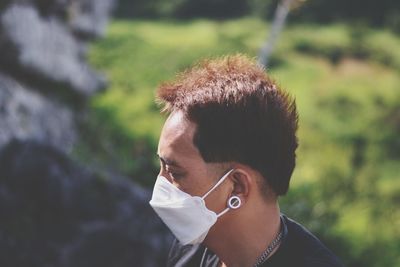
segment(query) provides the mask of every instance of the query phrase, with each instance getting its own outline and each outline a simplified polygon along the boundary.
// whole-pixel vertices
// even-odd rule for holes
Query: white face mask
[[[182,191],[175,186],[162,176],[158,176],[153,191],[152,200],[151,198],[150,204],[155,211],[176,237],[182,245],[193,244],[199,244],[204,240],[210,228],[214,225],[218,218],[224,214],[230,209],[236,209],[240,207],[241,201],[239,197],[235,196],[230,197],[227,204],[229,206],[223,211],[217,215],[215,212],[210,210],[206,207],[204,199],[218,186],[224,181],[233,170],[233,169],[228,172],[202,197],[196,196],[192,196]]]

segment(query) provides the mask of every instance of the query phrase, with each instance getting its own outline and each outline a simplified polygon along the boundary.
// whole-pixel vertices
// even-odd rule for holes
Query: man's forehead
[[[188,119],[182,111],[175,111],[169,115],[165,123],[167,125],[183,128],[188,127],[193,127],[196,125]]]
[[[184,112],[175,112],[171,114],[170,114],[165,123],[163,129],[163,133],[168,135],[168,136],[177,138],[182,139],[187,139],[191,141],[192,141],[196,126],[195,123],[194,123],[187,119],[183,113]]]
[[[159,145],[158,149],[158,153],[162,156],[161,154],[171,152],[183,153],[184,154],[189,153],[193,153],[197,152],[197,148],[193,145],[193,138],[194,132],[196,127],[194,123],[188,120],[180,113],[172,113],[168,118],[165,123],[161,133]]]

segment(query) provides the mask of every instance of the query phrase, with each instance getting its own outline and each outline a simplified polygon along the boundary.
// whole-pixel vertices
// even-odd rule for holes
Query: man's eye
[[[178,180],[183,178],[184,176],[184,174],[183,173],[173,172],[169,172],[169,174],[171,177],[172,178],[175,180]]]

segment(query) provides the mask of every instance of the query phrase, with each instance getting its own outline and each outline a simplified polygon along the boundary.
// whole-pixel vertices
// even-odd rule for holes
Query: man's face
[[[165,123],[161,133],[158,148],[158,155],[160,159],[160,175],[166,177],[170,182],[181,190],[193,196],[202,196],[211,189],[211,188],[226,171],[220,163],[206,163],[201,156],[200,152],[193,143],[193,138],[196,128],[196,124],[187,120],[181,112],[175,112],[170,115]],[[205,200],[208,208],[218,213],[226,208],[226,201],[230,193],[228,183],[224,182],[213,191]]]

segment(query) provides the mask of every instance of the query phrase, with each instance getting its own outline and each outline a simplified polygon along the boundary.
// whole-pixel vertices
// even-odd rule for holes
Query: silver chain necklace
[[[283,231],[282,228],[276,238],[272,241],[265,251],[259,256],[256,262],[253,267],[257,267],[264,263],[275,248],[281,243],[283,235]]]

